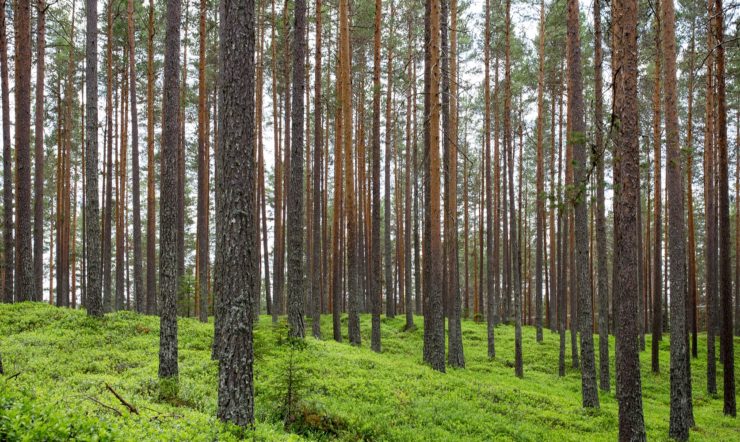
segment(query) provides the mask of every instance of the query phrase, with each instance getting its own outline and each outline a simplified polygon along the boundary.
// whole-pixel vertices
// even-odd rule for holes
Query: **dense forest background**
[[[684,441],[694,423],[692,389],[723,394],[724,414],[735,416],[734,336],[740,336],[740,12],[736,3],[659,0],[569,1],[454,0],[404,1],[294,0],[144,1],[18,0],[0,4],[0,79],[2,83],[3,231],[0,299],[7,303],[32,301],[85,310],[93,316],[125,310],[161,317],[158,378],[178,380],[178,317],[214,322],[212,357],[219,362],[218,418],[243,426],[254,422],[252,326],[260,321],[287,322],[290,339],[312,336],[362,346],[369,314],[370,349],[385,352],[381,317],[403,316],[403,329],[411,333],[423,324],[422,360],[438,372],[466,367],[468,322],[485,324],[485,350],[490,361],[498,358],[497,335],[501,326],[513,326],[514,375],[526,377],[524,334],[534,328],[536,346],[558,333],[558,374],[566,377],[566,366],[580,370],[582,406],[600,408],[600,394],[617,385],[620,439],[645,439],[640,383],[640,357],[649,359],[652,373],[670,372],[670,436]],[[701,357],[706,386],[691,384],[692,361]],[[661,360],[662,343],[669,343],[670,361]],[[331,327],[321,328],[322,315],[331,315]]]

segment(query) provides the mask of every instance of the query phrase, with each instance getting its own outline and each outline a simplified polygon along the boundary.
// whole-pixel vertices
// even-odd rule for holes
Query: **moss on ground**
[[[103,319],[88,318],[84,312],[57,308],[42,304],[27,303],[0,306],[0,343],[6,374],[0,381],[0,440],[169,440],[350,440],[441,441],[456,440],[515,441],[616,441],[618,412],[612,380],[612,393],[600,393],[601,410],[585,410],[581,406],[579,371],[569,368],[565,378],[557,377],[558,336],[546,330],[544,344],[535,343],[535,328],[523,327],[524,380],[513,376],[513,326],[500,325],[496,330],[497,359],[489,361],[486,354],[486,324],[464,321],[462,327],[467,368],[436,373],[421,362],[423,318],[415,317],[417,329],[406,332],[403,317],[382,320],[383,352],[378,355],[369,350],[370,316],[361,316],[363,346],[356,348],[344,343],[308,338],[305,346],[297,347],[286,340],[286,326],[274,324],[264,315],[255,330],[255,428],[246,431],[220,423],[215,417],[217,404],[217,363],[211,360],[212,326],[192,319],[179,319],[179,384],[176,394],[163,394],[157,379],[159,318],[123,312],[106,315]],[[700,347],[700,359],[691,361],[696,427],[691,433],[692,441],[740,441],[740,420],[722,416],[722,398],[706,395],[706,348]],[[667,440],[669,412],[669,338],[661,341],[661,374],[651,374],[649,352],[642,352],[642,380],[646,426],[649,440]],[[106,387],[106,383],[137,411],[128,410]],[[291,377],[295,399],[286,403],[287,379]],[[331,316],[322,319],[324,336],[331,336]]]

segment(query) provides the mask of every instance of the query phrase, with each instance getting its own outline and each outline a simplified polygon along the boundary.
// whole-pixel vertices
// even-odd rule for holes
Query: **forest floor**
[[[496,359],[487,360],[485,323],[462,321],[466,368],[437,373],[422,363],[422,317],[415,317],[417,329],[404,332],[404,317],[382,319],[382,354],[369,350],[370,315],[361,316],[363,346],[358,348],[331,340],[331,316],[322,317],[323,340],[307,338],[304,346],[288,343],[285,325],[274,326],[268,316],[261,317],[255,332],[255,428],[245,432],[217,421],[217,363],[211,360],[212,324],[202,324],[193,319],[179,319],[179,392],[165,395],[157,382],[159,318],[123,312],[106,315],[102,320],[88,318],[84,312],[38,304],[0,305],[0,344],[6,375],[0,378],[0,441],[10,440],[167,440],[346,440],[451,441],[455,440],[578,441],[615,441],[618,433],[618,408],[614,393],[613,370],[611,393],[600,393],[601,409],[588,410],[581,408],[580,373],[571,367],[569,346],[567,377],[558,378],[558,335],[545,330],[543,344],[536,343],[534,327],[523,327],[524,379],[513,376],[514,328],[505,324],[496,328]],[[740,420],[722,416],[721,363],[718,367],[719,398],[706,395],[706,335],[700,335],[699,359],[692,360],[696,428],[691,432],[691,440],[721,441],[740,440]],[[666,335],[660,345],[661,374],[651,374],[649,349],[641,353],[643,402],[648,440],[667,440],[669,413],[669,339]]]

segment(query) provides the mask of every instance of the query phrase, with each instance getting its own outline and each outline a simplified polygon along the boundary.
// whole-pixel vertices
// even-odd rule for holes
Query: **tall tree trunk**
[[[177,182],[178,142],[178,115],[180,88],[178,72],[180,68],[180,29],[181,3],[176,0],[167,0],[166,9],[166,20],[163,98],[163,124],[161,150],[160,225],[160,303],[160,330],[159,377],[176,379],[178,375],[177,322],[177,293],[178,289],[177,260],[177,214],[178,194],[170,189],[176,189]],[[227,318],[222,319],[228,330],[228,316],[230,312],[226,311]],[[230,338],[247,338],[235,332]],[[241,334],[245,334],[244,329],[252,331],[249,327],[242,327]],[[244,57],[239,63],[250,64]],[[242,219],[246,218],[233,215],[234,218]],[[244,119],[250,119],[248,112]],[[237,280],[225,278],[229,282]],[[243,273],[249,273],[242,267]],[[234,262],[227,260],[223,262]]]
[[[558,314],[559,310],[558,291],[558,272],[559,256],[557,250],[556,223],[555,215],[557,211],[556,205],[552,203],[549,211],[550,257],[550,299],[548,313],[548,326],[553,332],[559,329]],[[551,92],[551,109],[550,113],[551,129],[550,134],[551,138],[550,161],[550,175],[549,192],[548,196],[554,201],[557,196],[559,191],[556,185],[555,176],[556,163],[555,162],[555,120],[557,95],[556,94],[554,81]]]
[[[381,42],[380,38],[382,9],[382,0],[375,0],[373,70],[372,131],[372,215],[371,258],[372,266],[370,292],[372,302],[371,349],[379,353],[381,349],[380,319],[381,309],[382,287],[380,241],[380,135],[380,48]]]
[[[6,0],[0,2],[0,73],[2,109],[3,170],[3,204],[4,220],[3,224],[4,258],[3,268],[4,276],[2,297],[4,302],[9,303],[13,302],[14,296],[14,248],[15,244],[13,232],[13,179],[10,122],[8,57],[7,45]]]
[[[582,392],[583,407],[599,408],[599,403],[596,376],[591,315],[591,282],[588,267],[589,259],[588,236],[588,217],[586,203],[588,179],[588,163],[585,142],[586,129],[584,117],[583,82],[581,68],[581,56],[579,26],[578,0],[568,0],[568,71],[569,81],[568,96],[570,128],[569,138],[573,151],[575,192],[572,196],[576,237],[575,242],[576,261],[571,264],[576,266],[577,277],[578,311],[580,336]]]
[[[36,299],[35,294],[33,270],[31,195],[31,165],[30,132],[31,47],[30,6],[30,0],[19,0],[16,4],[14,21],[16,25],[15,52],[15,126],[16,184],[16,245],[15,272],[16,278],[15,295],[16,301],[24,301]]]
[[[97,0],[86,0],[86,53],[85,90],[86,94],[85,161],[86,173],[85,194],[85,229],[87,260],[86,305],[88,315],[95,316],[102,316],[103,310],[101,295],[101,275],[100,232],[98,196],[98,115],[97,102],[98,98],[97,71],[97,37],[98,33],[97,24]]]
[[[729,216],[729,186],[726,93],[724,24],[723,22],[724,12],[722,0],[716,0],[715,5],[716,16],[714,20],[714,27],[715,39],[718,43],[716,53],[717,107],[717,133],[719,193],[719,269],[721,324],[720,342],[723,367],[724,405],[723,410],[725,415],[736,417],[733,329],[732,304],[730,214]],[[676,116],[675,128],[676,146],[676,162],[678,162],[678,124]],[[672,9],[663,13],[675,15]],[[682,338],[686,330],[682,330]],[[676,98],[674,93],[673,99],[675,103]],[[667,102],[670,97],[666,96]]]
[[[448,216],[445,225],[449,224],[448,233],[445,242],[448,247],[448,279],[450,298],[448,363],[455,367],[465,367],[461,325],[462,311],[459,282],[457,204],[457,180],[458,120],[458,101],[457,34],[457,19],[458,9],[457,0],[450,0],[451,25],[450,29],[449,86],[449,136],[446,142],[449,146],[447,178],[445,182],[446,192],[449,196],[448,205],[444,206]]]
[[[395,307],[396,301],[395,290],[393,282],[391,246],[391,220],[392,216],[391,201],[391,183],[390,172],[393,146],[392,145],[393,140],[392,133],[394,129],[394,125],[392,109],[393,99],[393,78],[394,74],[393,65],[393,47],[392,38],[394,30],[393,25],[394,0],[391,0],[391,7],[390,26],[389,33],[390,37],[387,44],[387,81],[385,122],[386,126],[385,137],[385,157],[384,180],[384,258],[385,280],[386,308],[386,316],[391,317],[395,317]]]
[[[357,230],[356,197],[354,189],[353,158],[352,92],[351,87],[351,65],[349,0],[341,0],[340,5],[340,57],[342,61],[340,68],[340,75],[342,79],[340,83],[341,91],[340,99],[342,125],[345,168],[345,212],[347,232],[346,242],[347,252],[347,270],[346,277],[348,302],[347,300],[349,339],[350,343],[359,346],[361,342],[358,306],[360,296],[358,278],[359,270],[357,244]]]
[[[265,182],[265,156],[262,125],[263,117],[264,74],[265,14],[265,3],[260,0],[257,13],[259,18],[258,30],[259,34],[258,49],[258,63],[256,67],[256,73],[255,120],[256,137],[258,156],[258,172],[257,183],[259,220],[261,223],[262,255],[264,267],[265,301],[266,310],[267,314],[272,314],[272,307],[269,258],[267,218]],[[259,319],[259,292],[258,297],[255,301],[255,319]],[[206,124],[210,120],[206,115]],[[205,192],[207,198],[210,192]],[[207,217],[205,225],[209,224]],[[210,139],[206,133],[206,140]],[[208,108],[206,105],[206,114]]]
[[[306,17],[306,5],[305,0],[296,0],[294,14],[293,58],[292,103],[292,127],[290,163],[290,184],[287,195],[288,270],[288,319],[290,336],[302,338],[305,336],[304,313],[303,252],[304,248],[303,237],[304,205],[303,184],[304,130],[305,49]]]
[[[274,294],[272,306],[272,321],[277,322],[278,315],[283,313],[283,280],[282,248],[280,244],[282,236],[282,202],[283,198],[282,175],[282,166],[279,121],[279,109],[277,75],[276,23],[275,0],[271,1],[271,12],[272,24],[271,28],[272,90],[274,155],[274,181],[273,185],[274,191],[274,229],[273,260]]]
[[[106,127],[105,132],[106,148],[106,155],[104,177],[104,207],[102,240],[103,278],[103,307],[105,312],[110,312],[112,307],[111,280],[111,269],[112,247],[111,242],[112,224],[112,191],[113,161],[113,99],[112,36],[113,20],[112,1],[108,1],[107,10],[106,37],[106,78],[107,82],[106,93]]]
[[[639,359],[637,318],[634,313],[637,309],[639,290],[634,275],[637,267],[638,227],[637,221],[639,184],[639,158],[637,80],[638,69],[637,56],[637,0],[617,0],[613,5],[613,34],[614,38],[613,59],[615,77],[614,116],[618,121],[616,140],[615,184],[619,186],[615,201],[615,243],[622,246],[615,249],[615,287],[620,287],[622,294],[617,304],[617,336],[616,363],[617,395],[619,406],[619,440],[642,441],[646,439],[642,405],[641,382]]]
[[[687,149],[686,160],[687,188],[688,236],[688,305],[688,321],[692,331],[692,354],[693,358],[698,358],[698,335],[697,294],[696,263],[696,246],[694,220],[693,191],[693,101],[695,76],[694,71],[695,59],[695,24],[692,20],[691,31],[691,39],[689,53],[688,85],[687,136],[686,143]]]
[[[669,281],[671,294],[670,315],[670,341],[671,402],[669,436],[677,440],[688,440],[691,421],[689,404],[691,392],[688,382],[689,366],[687,331],[685,318],[686,274],[686,254],[684,212],[684,196],[681,154],[680,150],[678,113],[677,104],[675,15],[673,0],[662,0],[661,5],[661,34],[665,81],[664,97],[667,153],[666,164],[666,188],[669,208],[668,215],[668,240],[670,259]],[[727,266],[729,271],[729,253]]]
[[[504,143],[508,158],[507,162],[509,202],[509,229],[510,235],[509,239],[512,265],[511,282],[513,287],[515,326],[515,373],[519,378],[523,375],[521,324],[521,303],[522,299],[521,280],[521,255],[518,243],[516,215],[514,197],[514,143],[511,122],[511,86],[510,37],[511,29],[510,0],[506,0],[505,43],[505,60],[504,101]]]
[[[342,127],[341,108],[338,107],[335,117],[335,133],[336,139],[334,149],[334,189],[332,237],[332,279],[330,303],[332,312],[333,326],[333,337],[337,342],[341,342],[341,304],[343,288],[342,283],[342,269],[344,262],[341,244],[343,228],[341,220],[342,216],[343,196],[343,177],[342,173],[343,163],[343,145],[342,140],[343,134]],[[340,56],[339,63],[344,62]],[[341,74],[337,80],[342,81]],[[341,66],[337,70],[341,73]],[[338,46],[341,44],[338,38]],[[341,91],[341,85],[338,90]]]
[[[177,204],[176,225],[177,287],[178,291],[185,271],[185,175],[185,152],[186,148],[185,129],[186,120],[185,115],[188,100],[187,96],[188,56],[189,28],[190,20],[189,10],[190,0],[185,0],[184,5],[184,24],[185,22],[183,45],[183,51],[181,69],[181,85],[179,93],[178,119],[179,131],[177,150],[177,179],[176,184]]]
[[[567,276],[566,271],[568,259],[567,253],[566,238],[567,213],[564,206],[563,183],[565,177],[563,171],[563,155],[562,142],[563,138],[562,134],[563,106],[563,86],[562,78],[558,76],[558,162],[557,203],[558,201],[558,222],[557,248],[559,256],[558,261],[558,314],[559,350],[559,376],[564,377],[566,373],[565,363],[566,341],[567,311]]]
[[[124,272],[126,267],[125,260],[125,232],[124,232],[126,220],[124,214],[127,200],[126,193],[127,149],[127,111],[126,106],[128,95],[127,78],[124,66],[121,82],[121,109],[120,118],[121,122],[120,139],[120,156],[117,161],[116,206],[116,275],[115,310],[122,310],[126,308],[124,294]],[[123,66],[126,65],[126,51],[124,47],[123,54]]]
[[[137,97],[137,87],[135,40],[134,11],[134,0],[128,0],[128,38],[130,94],[131,138],[131,156],[133,213],[134,287],[136,311],[142,313],[145,309],[145,292],[143,287],[141,240],[141,224],[139,160],[139,147]]]
[[[485,99],[484,136],[484,142],[485,154],[483,166],[485,170],[484,174],[481,178],[485,184],[485,205],[486,257],[488,278],[486,288],[486,299],[487,343],[488,359],[495,358],[495,338],[496,312],[497,308],[495,291],[494,262],[497,258],[494,257],[493,218],[493,202],[491,172],[491,142],[490,138],[491,112],[490,81],[490,43],[491,35],[490,0],[486,0],[485,12],[484,57],[484,95]],[[482,298],[479,306],[482,308]],[[481,241],[481,251],[483,246]]]
[[[321,227],[322,223],[321,190],[323,165],[322,152],[323,145],[322,118],[322,98],[321,94],[322,84],[322,52],[322,0],[316,0],[316,31],[315,42],[316,46],[314,72],[314,124],[313,179],[313,222],[311,234],[313,239],[313,245],[310,268],[312,308],[312,327],[313,337],[321,338],[320,320],[322,292],[322,283],[323,275],[321,271]]]
[[[146,230],[147,240],[146,303],[146,314],[157,314],[156,269],[156,221],[155,190],[154,186],[155,176],[154,145],[154,69],[153,60],[154,20],[154,7],[153,0],[149,0],[147,44],[147,225]]]
[[[600,389],[605,392],[610,390],[609,330],[608,323],[608,310],[609,306],[608,289],[605,206],[604,190],[605,186],[604,166],[605,148],[603,137],[602,59],[601,0],[595,0],[593,12],[594,22],[594,63],[595,113],[594,117],[595,137],[596,144],[594,150],[596,166],[596,213],[595,218],[597,258],[597,272],[598,313],[600,381]]]
[[[544,89],[544,56],[545,34],[545,23],[544,0],[540,0],[539,53],[537,100],[538,111],[537,124],[537,155],[536,178],[537,193],[536,210],[536,247],[535,270],[536,285],[535,290],[536,302],[536,342],[543,342],[542,321],[543,261],[544,225],[544,174],[543,149]]]
[[[655,227],[653,263],[653,306],[651,355],[652,369],[653,373],[659,373],[659,345],[662,338],[662,301],[661,252],[662,248],[661,191],[661,104],[661,77],[662,73],[661,66],[662,51],[661,36],[662,28],[660,14],[655,14],[654,19],[655,46],[653,93],[652,97],[653,115],[654,177],[654,219]],[[661,3],[672,2],[672,0],[657,0],[656,8],[660,9]]]
[[[198,175],[197,183],[198,193],[197,197],[196,256],[196,266],[197,270],[195,291],[199,304],[197,308],[201,322],[207,322],[208,318],[207,306],[209,257],[208,223],[209,211],[208,203],[209,195],[209,171],[210,165],[208,147],[208,135],[206,128],[208,119],[207,110],[207,83],[205,71],[206,57],[206,20],[207,4],[205,0],[201,0],[199,7],[199,51],[198,74]]]
[[[405,270],[404,275],[405,279],[404,284],[405,301],[404,303],[406,319],[405,330],[412,330],[414,327],[414,318],[413,320],[414,308],[412,298],[412,244],[411,240],[413,234],[412,227],[411,208],[412,210],[411,179],[413,167],[411,163],[412,137],[412,99],[412,87],[411,83],[415,81],[413,74],[412,66],[414,62],[412,43],[414,40],[414,30],[412,24],[412,15],[409,10],[408,19],[408,60],[407,73],[409,81],[407,96],[406,123],[405,164],[405,187],[404,194],[405,198],[404,209],[404,262]]]
[[[255,186],[257,171],[254,152],[255,30],[255,0],[224,2],[220,10],[220,66],[221,75],[219,101],[222,108],[222,124],[217,153],[221,176],[218,182],[221,194],[216,213],[219,232],[217,239],[216,253],[222,255],[218,260],[222,265],[219,298],[225,307],[222,316],[222,349],[220,354],[218,416],[222,420],[244,427],[251,425],[254,420],[254,409],[252,369],[253,358],[252,327],[244,325],[252,318],[253,301],[259,286],[259,235]]]
[[[740,250],[740,221],[740,109],[736,109],[736,134],[735,138],[736,146],[736,173],[735,190],[736,212],[736,250]],[[740,259],[736,256],[736,273],[734,317],[734,332],[735,336],[740,336]],[[696,348],[696,304],[695,299],[692,299],[691,311],[692,310],[693,344],[692,348]],[[695,296],[696,290],[693,291]]]
[[[439,153],[440,93],[439,37],[440,31],[440,0],[431,0],[426,3],[425,38],[425,120],[425,191],[425,236],[426,250],[424,263],[425,267],[425,289],[427,293],[425,299],[424,360],[431,365],[434,370],[445,372],[444,315],[442,306],[440,224],[440,181],[439,177],[440,163]]]
[[[291,170],[291,110],[292,106],[291,97],[291,62],[290,51],[292,47],[288,12],[289,8],[288,0],[286,0],[282,11],[283,17],[284,42],[283,47],[283,61],[284,103],[282,127],[283,131],[283,171],[281,184],[283,195],[280,206],[282,220],[279,243],[280,249],[278,255],[280,259],[275,268],[276,274],[279,273],[279,278],[275,285],[280,284],[281,301],[280,305],[281,313],[287,313],[287,297],[284,289],[285,283],[287,220],[287,210],[290,186]]]
[[[714,41],[711,24],[709,22],[707,33],[707,44],[708,54],[706,62],[706,97],[704,147],[704,176],[706,227],[705,261],[706,295],[707,355],[707,390],[710,395],[717,394],[716,377],[715,333],[717,313],[715,309],[715,300],[718,294],[717,269],[717,218],[714,161],[714,80]],[[708,0],[708,17],[714,16],[714,0]]]
[[[38,290],[34,294],[34,300],[41,302],[43,282],[43,245],[44,237],[43,233],[44,213],[44,108],[44,87],[37,87],[35,100],[35,145],[34,196],[33,265],[34,283]],[[45,85],[45,52],[46,4],[44,0],[37,0],[37,25],[36,58],[37,62],[36,71],[36,85]]]

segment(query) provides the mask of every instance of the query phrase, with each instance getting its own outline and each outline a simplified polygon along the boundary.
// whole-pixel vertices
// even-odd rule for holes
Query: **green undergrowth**
[[[515,378],[513,369],[514,327],[503,324],[496,329],[496,359],[487,359],[485,323],[462,321],[466,368],[437,373],[422,363],[423,319],[415,316],[416,328],[406,332],[404,318],[382,319],[383,353],[377,354],[369,350],[370,316],[361,316],[363,345],[358,348],[331,340],[331,316],[321,319],[325,340],[307,338],[304,344],[289,341],[284,323],[275,325],[264,315],[255,329],[255,428],[244,430],[217,421],[217,363],[211,360],[212,326],[192,319],[179,319],[179,386],[162,386],[157,379],[159,318],[121,311],[98,319],[87,318],[85,312],[27,303],[0,306],[0,344],[6,375],[0,378],[0,440],[131,440],[203,441],[260,440],[342,440],[447,441],[451,440],[520,441],[614,441],[618,430],[618,410],[615,397],[612,360],[612,392],[600,393],[601,409],[587,410],[581,407],[579,371],[569,367],[565,378],[557,377],[558,336],[546,330],[543,343],[536,343],[534,327],[523,327],[524,379]],[[691,434],[691,440],[721,441],[740,440],[740,421],[722,416],[722,398],[706,395],[706,348],[700,348],[700,358],[692,361],[696,427]],[[669,412],[669,339],[665,336],[660,346],[661,374],[651,374],[649,351],[641,353],[645,419],[649,440],[667,440]]]

